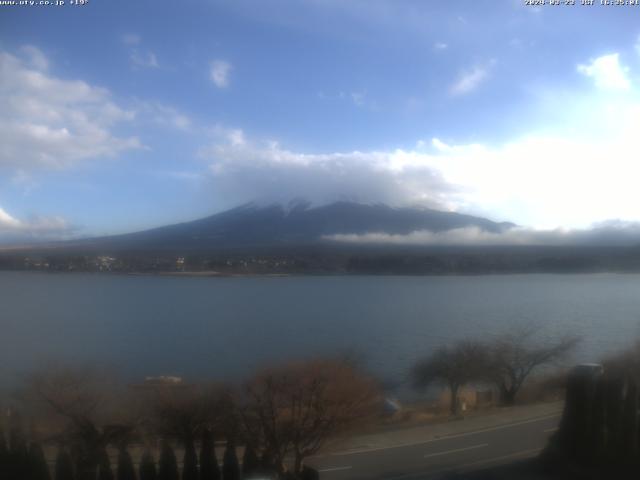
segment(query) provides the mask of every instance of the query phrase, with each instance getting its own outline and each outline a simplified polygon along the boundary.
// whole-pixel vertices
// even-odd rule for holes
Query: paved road
[[[549,437],[556,428],[560,417],[560,413],[553,413],[545,416],[492,426],[485,426],[479,429],[421,441],[415,441],[406,444],[356,450],[311,459],[308,463],[320,470],[322,480],[366,479],[371,480],[417,480],[442,478],[446,473],[464,471],[508,462],[514,460],[535,456],[546,444]]]

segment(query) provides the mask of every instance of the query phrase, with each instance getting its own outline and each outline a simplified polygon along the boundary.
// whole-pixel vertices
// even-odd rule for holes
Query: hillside
[[[472,226],[488,232],[499,232],[513,225],[508,223],[497,223],[483,218],[422,208],[395,208],[381,204],[370,205],[347,202],[340,202],[313,208],[304,203],[293,204],[290,209],[280,205],[272,205],[264,207],[249,204],[194,221],[167,226],[145,231],[122,235],[96,238],[58,244],[57,248],[66,249],[79,248],[114,253],[120,251],[173,251],[185,253],[196,251],[214,251],[222,249],[254,248],[319,245],[323,242],[322,237],[337,234],[360,234],[369,233],[406,234],[419,230],[438,232]]]

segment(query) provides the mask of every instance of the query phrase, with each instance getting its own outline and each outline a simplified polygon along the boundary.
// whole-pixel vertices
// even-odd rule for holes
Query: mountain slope
[[[299,204],[290,209],[277,205],[259,207],[249,204],[195,221],[167,226],[136,233],[91,239],[74,242],[74,245],[104,250],[179,250],[183,251],[318,244],[324,235],[382,232],[390,234],[407,234],[416,230],[445,231],[450,229],[474,226],[488,232],[498,232],[514,225],[506,223],[498,223],[479,217],[419,208],[394,208],[384,205],[368,205],[346,202],[339,202],[323,206],[312,208],[304,204]]]

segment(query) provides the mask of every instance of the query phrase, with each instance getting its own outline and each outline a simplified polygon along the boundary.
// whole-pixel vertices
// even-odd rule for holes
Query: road
[[[490,426],[486,426],[473,430],[420,441],[414,441],[404,444],[360,449],[313,458],[308,462],[320,471],[322,480],[366,479],[371,480],[408,480],[437,479],[451,472],[461,472],[535,456],[546,444],[549,437],[556,428],[561,414],[556,412],[544,416]]]

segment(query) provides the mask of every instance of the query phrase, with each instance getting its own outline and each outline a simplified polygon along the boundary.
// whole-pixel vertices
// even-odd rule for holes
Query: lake
[[[148,375],[172,375],[229,379],[246,376],[260,366],[287,359],[325,354],[349,352],[362,359],[368,368],[386,380],[401,381],[414,361],[450,340],[486,338],[503,332],[513,324],[529,323],[539,326],[548,338],[570,332],[585,337],[572,362],[597,361],[606,353],[628,346],[640,337],[640,275],[599,274],[595,275],[527,275],[420,277],[366,276],[205,278],[90,274],[48,274],[24,272],[0,272],[0,376],[9,383],[25,372],[51,361],[106,365],[122,373],[127,380],[139,380]]]

